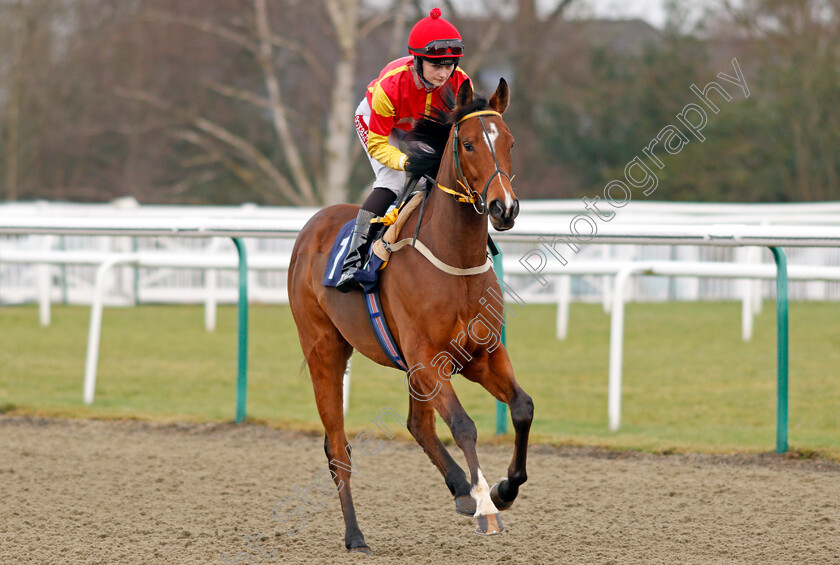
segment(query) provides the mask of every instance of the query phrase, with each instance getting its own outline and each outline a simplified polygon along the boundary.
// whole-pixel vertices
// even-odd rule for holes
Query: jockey
[[[344,293],[359,287],[353,275],[363,265],[368,246],[373,218],[383,215],[405,187],[407,155],[398,148],[399,142],[418,120],[434,107],[442,107],[441,88],[448,84],[454,92],[470,77],[458,67],[458,60],[464,55],[461,36],[455,26],[441,17],[440,8],[433,8],[428,16],[416,23],[408,37],[408,56],[390,62],[368,86],[366,94],[356,110],[355,121],[356,129],[375,174],[374,188],[360,208],[348,252],[342,268],[342,276],[336,287]]]

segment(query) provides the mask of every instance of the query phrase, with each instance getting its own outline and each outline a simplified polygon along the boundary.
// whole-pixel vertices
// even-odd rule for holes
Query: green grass
[[[658,451],[772,451],[775,447],[776,363],[775,310],[769,302],[756,321],[754,340],[744,344],[740,338],[740,305],[736,303],[628,304],[626,318],[622,430],[616,434],[607,431],[607,389],[609,318],[597,305],[572,306],[569,337],[565,342],[554,339],[554,306],[520,307],[509,321],[508,346],[519,382],[535,400],[534,440]],[[36,306],[0,307],[0,411],[67,417],[134,418],[173,421],[224,421],[233,419],[236,369],[236,308],[220,307],[216,332],[204,332],[201,306],[150,306],[105,309],[95,404],[87,408],[81,401],[89,307],[54,307],[51,327],[39,327]],[[793,449],[840,457],[840,303],[795,303],[791,305],[790,392],[790,444]],[[302,355],[288,306],[253,306],[250,311],[248,415],[251,419],[282,427],[319,430],[320,426],[308,375],[301,371]],[[365,428],[385,406],[407,413],[407,395],[402,374],[354,355],[349,430]],[[495,430],[495,401],[477,385],[456,377],[455,388],[486,442]],[[438,423],[442,436],[446,436],[445,425]]]

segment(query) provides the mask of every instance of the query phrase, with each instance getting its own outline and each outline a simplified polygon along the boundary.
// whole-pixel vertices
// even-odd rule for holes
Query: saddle
[[[390,331],[382,309],[377,287],[379,273],[388,263],[390,256],[389,246],[398,239],[401,230],[409,216],[422,202],[425,194],[421,192],[416,194],[400,207],[385,216],[372,220],[387,226],[374,241],[370,248],[364,267],[356,272],[355,278],[363,286],[364,301],[370,325],[383,351],[394,366],[404,371],[409,370],[399,348]],[[348,251],[348,245],[355,223],[355,218],[341,228],[331,249],[323,281],[323,285],[335,287],[341,274],[341,266]]]
[[[371,328],[381,348],[395,367],[407,372],[408,368],[399,348],[390,331],[381,306],[378,289],[379,272],[386,267],[392,253],[407,245],[413,246],[440,270],[458,276],[473,275],[485,272],[493,267],[493,258],[500,253],[488,235],[488,246],[490,251],[484,264],[476,267],[468,268],[456,268],[442,262],[420,241],[412,237],[400,240],[399,236],[406,221],[417,208],[421,206],[427,193],[421,191],[417,193],[404,204],[383,217],[372,220],[389,227],[379,232],[370,248],[365,265],[354,274],[356,280],[361,284],[365,306]],[[348,251],[348,246],[355,224],[354,218],[347,223],[340,229],[329,255],[323,281],[323,285],[335,287],[341,275],[341,266]]]
[[[362,286],[364,294],[370,292],[377,287],[379,273],[388,263],[394,242],[397,242],[401,231],[406,221],[422,202],[424,193],[418,192],[399,208],[396,208],[384,216],[374,219],[373,222],[382,223],[385,229],[381,229],[369,249],[368,254],[364,267],[355,274],[356,279]],[[335,287],[341,275],[341,266],[348,251],[348,246],[356,219],[350,221],[341,228],[331,249],[323,280],[323,286]]]

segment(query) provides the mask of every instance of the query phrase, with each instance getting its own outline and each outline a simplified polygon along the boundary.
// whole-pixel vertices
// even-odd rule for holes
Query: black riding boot
[[[360,289],[361,285],[355,280],[354,273],[363,266],[366,256],[372,227],[371,220],[376,216],[373,212],[363,209],[358,212],[355,226],[349,246],[349,251],[344,261],[342,268],[342,275],[335,287],[341,292],[346,293],[352,290]]]

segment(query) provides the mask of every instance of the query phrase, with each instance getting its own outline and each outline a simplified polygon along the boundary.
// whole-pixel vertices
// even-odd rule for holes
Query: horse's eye
[[[466,151],[471,152],[474,150],[474,149],[473,145],[469,142],[464,140],[463,145]]]

